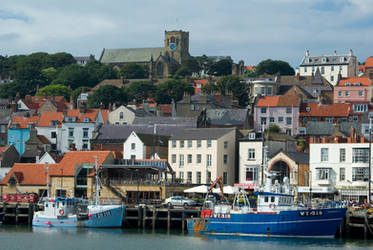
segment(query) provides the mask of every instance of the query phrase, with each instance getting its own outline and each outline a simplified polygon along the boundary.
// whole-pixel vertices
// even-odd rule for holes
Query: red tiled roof
[[[14,124],[18,124],[20,125],[16,128],[20,128],[23,129],[27,128],[29,123],[37,123],[39,117],[37,116],[28,117],[18,116],[14,116],[12,120],[11,125]]]
[[[194,94],[196,94],[200,92],[203,86],[207,83],[208,83],[208,79],[196,79],[198,80],[193,80],[194,84]],[[197,84],[200,84],[201,86],[202,87],[198,87]]]
[[[367,67],[373,67],[373,57],[368,57],[366,61],[364,66]]]
[[[63,120],[63,113],[61,112],[43,112],[41,115],[37,125],[39,127],[50,127],[52,126],[51,122],[54,121],[59,121],[60,123],[59,127],[61,127],[61,124]]]
[[[304,103],[301,108],[301,112],[300,112],[299,116],[318,117],[347,117],[350,113],[351,109],[351,105],[347,103],[338,103],[327,105],[321,105],[318,103]],[[308,106],[308,110],[307,112],[307,108]]]
[[[295,107],[299,106],[300,102],[300,99],[296,96],[265,96],[258,100],[257,105],[255,106],[260,107]]]
[[[98,109],[89,109],[84,113],[80,113],[80,110],[78,109],[70,109],[69,111],[68,109],[67,117],[77,117],[77,122],[84,122],[84,118],[89,118],[90,122],[94,122],[96,118],[98,111]]]
[[[339,81],[337,85],[338,86],[346,86],[347,83],[350,83],[352,87],[353,86],[357,86],[356,83],[360,83],[360,86],[368,86],[372,85],[372,81],[368,78],[370,77],[350,77],[348,78],[344,78]]]
[[[103,162],[104,162],[111,153],[111,151],[70,151],[65,154],[63,158],[59,163],[59,169],[63,169],[63,171],[59,170],[57,171],[51,172],[51,175],[59,176],[63,173],[63,176],[74,176],[75,172],[75,167],[80,164],[84,164],[88,163],[93,164],[95,163],[95,158],[93,157],[97,156],[98,157],[97,162],[99,167]]]
[[[11,176],[15,176],[15,177],[20,185],[46,185],[46,168],[45,170],[46,165],[50,166],[50,171],[54,171],[54,170],[58,169],[58,164],[44,164],[28,163],[15,163],[11,169],[3,179],[0,183],[1,185],[7,184]]]
[[[108,109],[101,109],[101,111],[105,125],[106,124],[108,123],[109,111]]]
[[[253,71],[254,70],[256,66],[252,65],[248,65],[250,66],[245,66],[246,69],[250,71]]]
[[[0,147],[0,155],[8,148],[5,146],[4,147]]]

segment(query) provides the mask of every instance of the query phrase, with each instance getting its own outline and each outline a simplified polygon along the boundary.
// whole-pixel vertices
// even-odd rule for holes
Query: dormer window
[[[344,62],[345,60],[345,58],[344,57],[340,57],[340,62]]]
[[[309,58],[305,58],[305,63],[309,63],[310,61],[310,59]]]
[[[90,122],[90,119],[86,117],[86,119],[85,117],[83,121],[86,123]]]
[[[361,83],[357,82],[358,83],[354,83],[354,86],[361,86]]]
[[[119,114],[119,119],[123,119],[124,118],[124,114],[125,113],[121,112]]]
[[[347,82],[345,85],[346,86],[352,86],[352,83]]]
[[[323,57],[325,58],[322,58],[322,62],[325,63],[327,62],[327,58]]]

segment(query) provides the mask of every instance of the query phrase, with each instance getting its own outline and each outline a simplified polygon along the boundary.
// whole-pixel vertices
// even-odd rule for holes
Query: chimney
[[[110,104],[109,102],[108,109],[110,112],[113,111],[112,106],[111,102]]]
[[[20,94],[18,91],[16,94],[16,99],[15,97],[16,104],[20,99]]]
[[[365,139],[363,135],[361,135],[360,138],[360,143],[364,143],[365,141]]]
[[[296,80],[299,81],[300,79],[300,75],[299,71],[296,75]]]
[[[353,127],[351,127],[350,130],[350,139],[352,143],[355,143],[356,141],[355,135],[355,131]]]
[[[368,75],[370,80],[373,80],[373,71],[371,70],[369,70]]]
[[[310,54],[309,50],[306,50],[306,57],[309,57],[310,55]]]
[[[309,141],[310,145],[311,143],[315,143],[314,140],[313,136],[312,138],[311,136]]]
[[[334,56],[338,55],[337,54],[336,50],[334,50]]]
[[[314,80],[314,71],[312,71],[311,79]]]
[[[322,138],[321,143],[326,143],[326,137],[322,137],[321,140]]]
[[[68,107],[70,110],[74,109],[74,103],[73,98],[74,97],[70,96],[70,101],[68,105]]]
[[[337,135],[334,139],[335,144],[336,143],[339,143],[339,137]]]
[[[184,102],[189,102],[190,104],[191,100],[191,97],[189,93],[185,91],[184,94],[184,98],[182,98],[186,101]]]

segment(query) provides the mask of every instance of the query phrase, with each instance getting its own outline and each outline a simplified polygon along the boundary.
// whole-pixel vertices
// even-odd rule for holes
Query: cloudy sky
[[[243,59],[246,65],[252,65],[269,58],[288,61],[293,67],[298,66],[307,49],[314,55],[330,55],[336,50],[338,54],[347,54],[351,47],[360,61],[365,61],[366,57],[373,56],[373,0],[213,0],[92,0],[1,0],[0,11],[0,55],[28,54],[41,51],[51,53],[65,51],[77,56],[93,54],[98,58],[104,48],[162,47],[165,30],[185,30],[190,32],[190,55],[230,55],[235,61]]]

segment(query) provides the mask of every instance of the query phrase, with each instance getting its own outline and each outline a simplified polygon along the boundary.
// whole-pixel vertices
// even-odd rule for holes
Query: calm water
[[[27,249],[44,250],[76,250],[84,249],[95,250],[136,249],[150,249],[159,250],[163,249],[178,250],[192,250],[206,249],[223,250],[253,249],[257,250],[262,249],[317,249],[323,248],[330,249],[373,249],[373,241],[355,240],[321,239],[302,239],[247,237],[199,237],[189,236],[179,233],[173,233],[169,234],[160,232],[156,233],[146,232],[141,232],[137,230],[105,229],[96,230],[88,229],[74,229],[64,230],[49,228],[32,229],[28,227],[12,226],[8,226],[0,225],[0,250],[22,250]]]

